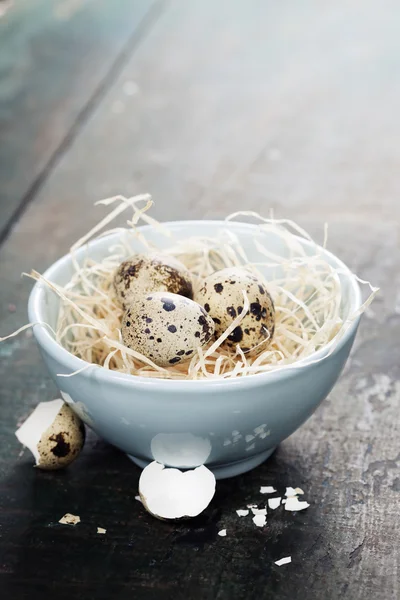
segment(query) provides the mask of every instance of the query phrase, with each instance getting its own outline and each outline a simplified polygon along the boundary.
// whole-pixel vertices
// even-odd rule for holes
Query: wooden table
[[[364,318],[350,364],[330,396],[306,425],[283,444],[269,461],[249,474],[219,483],[216,498],[204,515],[189,523],[174,525],[153,520],[134,499],[140,471],[123,455],[91,434],[81,458],[66,472],[46,473],[34,469],[28,451],[22,452],[14,434],[15,426],[39,402],[57,397],[29,331],[0,346],[1,415],[0,476],[0,586],[2,598],[115,599],[336,599],[399,599],[400,485],[399,409],[400,387],[400,251],[398,238],[400,210],[400,60],[399,43],[400,9],[397,0],[358,0],[318,1],[228,0],[15,0],[0,18],[0,215],[1,237],[0,333],[7,334],[26,322],[26,301],[32,284],[19,276],[23,270],[46,268],[101,216],[91,203],[112,194],[151,191],[156,202],[154,214],[159,219],[218,217],[242,208],[293,218],[322,240],[324,221],[330,224],[330,247],[363,277],[382,287],[382,292]],[[235,510],[250,502],[260,502],[259,485],[301,486],[312,507],[295,515],[281,511],[271,513],[265,530],[237,517]],[[74,528],[57,524],[64,512],[79,514],[83,522]],[[273,561],[291,554],[292,564],[278,568]],[[107,528],[107,535],[97,535],[96,526]],[[224,527],[228,533],[224,539],[216,534]]]

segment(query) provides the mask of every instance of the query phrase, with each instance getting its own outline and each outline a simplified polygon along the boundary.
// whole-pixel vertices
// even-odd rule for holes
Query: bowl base
[[[211,465],[207,467],[213,472],[216,479],[223,479],[236,476],[251,470],[258,466],[270,457],[276,449],[276,446],[263,452],[242,460],[223,464],[215,467]],[[143,460],[132,455],[127,454],[128,458],[141,468],[145,468],[149,463],[150,461]]]

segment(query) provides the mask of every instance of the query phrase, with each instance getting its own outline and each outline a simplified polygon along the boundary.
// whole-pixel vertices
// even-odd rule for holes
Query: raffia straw
[[[54,338],[69,351],[88,363],[74,373],[60,376],[72,376],[95,365],[129,374],[168,379],[227,379],[249,376],[282,368],[295,368],[300,359],[312,357],[313,352],[326,347],[328,353],[332,352],[351,324],[370,304],[379,289],[358,278],[359,283],[370,287],[370,295],[350,316],[342,317],[343,292],[340,279],[341,270],[333,268],[324,258],[322,252],[306,231],[290,220],[265,218],[253,212],[243,211],[229,215],[217,235],[176,239],[167,226],[159,223],[147,214],[153,203],[149,194],[143,194],[128,198],[117,196],[98,201],[97,205],[112,207],[111,212],[70,248],[75,272],[65,286],[59,286],[33,270],[29,276],[45,285],[59,296],[59,316]],[[114,273],[119,264],[134,253],[132,242],[142,245],[144,253],[155,248],[146,237],[146,231],[137,228],[142,222],[158,232],[170,245],[163,249],[166,255],[175,256],[192,272],[196,290],[203,279],[216,270],[228,267],[244,266],[252,270],[272,295],[276,311],[275,333],[272,341],[262,340],[247,354],[238,346],[233,350],[224,347],[224,341],[242,321],[248,312],[250,300],[243,291],[244,303],[243,310],[219,338],[200,350],[188,361],[166,368],[159,367],[147,357],[124,346],[121,335],[122,310],[115,296],[113,285]],[[111,232],[119,234],[120,238],[101,261],[96,261],[88,256],[78,261],[76,251],[94,237],[101,238]],[[259,235],[254,237],[253,261],[248,260],[249,248],[245,249],[235,232],[228,228],[228,222],[239,217],[257,219]],[[261,241],[271,234],[280,238],[286,249],[284,257],[272,252]],[[126,209],[132,209],[132,216],[127,222],[128,228],[104,229]],[[265,281],[264,268],[274,269],[275,275]],[[0,341],[4,341],[34,325],[28,324]],[[310,247],[306,253],[298,237],[306,239]],[[327,240],[327,226],[324,231],[324,247]]]

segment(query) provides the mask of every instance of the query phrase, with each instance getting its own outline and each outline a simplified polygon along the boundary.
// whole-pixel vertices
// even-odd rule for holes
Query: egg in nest
[[[121,331],[124,345],[142,354],[159,366],[164,367],[171,366],[192,358],[197,348],[203,346],[210,341],[215,329],[214,322],[202,306],[190,299],[177,294],[165,292],[156,292],[136,299],[127,309],[123,317]]]
[[[144,295],[154,292],[168,292],[181,295],[188,298],[193,298],[192,276],[186,267],[178,260],[173,257],[153,253],[148,255],[138,254],[121,263],[117,269],[114,276],[114,288],[119,301],[123,307],[127,307],[130,303],[136,299],[138,294]]]
[[[265,283],[250,271],[242,267],[231,267],[215,272],[205,279],[202,286],[196,294],[195,300],[204,307],[215,323],[216,336],[220,336],[242,312],[244,303],[243,290],[246,294],[250,304],[248,312],[241,322],[226,339],[222,346],[233,348],[239,345],[244,352],[249,352],[262,342],[266,342],[259,348],[264,350],[273,338],[275,323],[275,310],[272,298],[268,292]]]

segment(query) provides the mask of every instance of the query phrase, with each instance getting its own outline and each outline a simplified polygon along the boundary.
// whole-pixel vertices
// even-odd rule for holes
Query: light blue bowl
[[[45,363],[63,398],[97,434],[124,452],[141,467],[154,460],[176,467],[194,467],[205,463],[220,478],[235,476],[257,466],[270,456],[277,446],[307,420],[332,389],[348,358],[359,325],[359,317],[351,325],[330,356],[326,347],[298,363],[296,368],[282,368],[272,372],[229,380],[173,381],[130,376],[94,366],[68,378],[57,376],[77,371],[87,364],[71,354],[56,342],[47,328],[41,325],[34,326],[34,333]],[[276,254],[285,255],[286,251],[279,237],[261,232],[257,226],[233,222],[209,221],[185,221],[166,224],[178,239],[191,235],[212,236],[223,228],[232,230],[238,235],[250,259],[259,257],[254,248],[254,240],[257,236],[266,247]],[[58,297],[43,284],[39,283],[34,286],[29,299],[29,322],[44,322],[55,327],[59,303]],[[328,262],[342,270],[340,276],[344,292],[344,300],[341,308],[344,319],[361,305],[361,293],[356,280],[347,267],[331,253],[319,248]],[[120,237],[116,233],[95,241],[77,252],[78,259],[88,255],[98,258],[106,255]],[[59,284],[65,284],[73,273],[70,256],[66,255],[46,271],[45,278]],[[147,237],[161,245],[166,243],[164,238],[151,228],[144,227]],[[298,238],[308,253],[315,251],[315,247]]]

